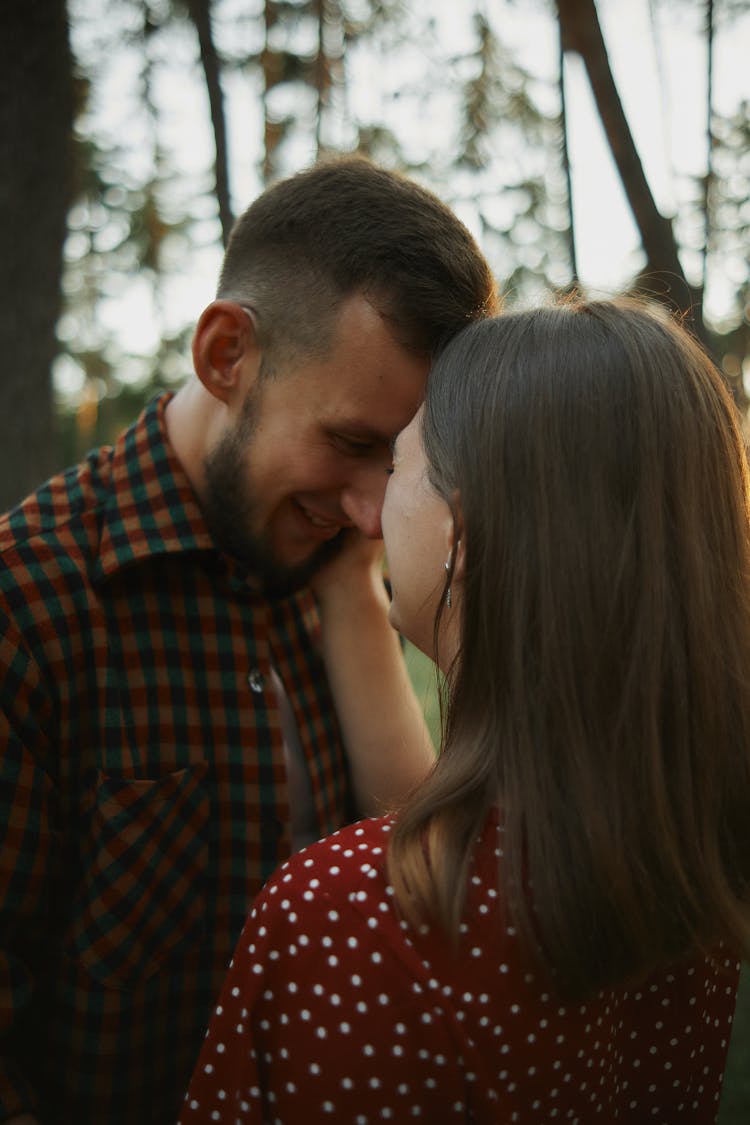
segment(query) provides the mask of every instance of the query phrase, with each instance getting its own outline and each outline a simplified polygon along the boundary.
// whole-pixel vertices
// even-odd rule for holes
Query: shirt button
[[[255,668],[248,674],[248,683],[252,691],[259,694],[263,692],[265,684],[265,678],[260,669]]]

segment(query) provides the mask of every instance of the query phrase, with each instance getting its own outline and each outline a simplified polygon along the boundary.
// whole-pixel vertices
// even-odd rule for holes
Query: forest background
[[[610,267],[608,288],[643,290],[679,311],[712,353],[746,418],[750,369],[750,105],[747,72],[750,41],[748,0],[157,0],[10,0],[0,6],[0,342],[5,367],[0,385],[0,510],[6,509],[56,470],[117,433],[158,390],[178,384],[190,370],[189,341],[198,314],[211,299],[231,221],[266,184],[331,153],[359,151],[432,187],[470,225],[492,264],[509,308],[591,285],[586,263],[593,247]],[[731,1047],[720,1125],[750,1121],[750,981],[746,972]],[[627,108],[651,70],[654,90],[651,127],[662,138],[659,183]],[[431,670],[412,653],[411,669],[433,723],[435,694]],[[620,197],[610,203],[594,198],[605,162],[618,177]],[[615,235],[625,203],[635,237],[632,250],[622,251]],[[579,110],[583,82],[598,122],[596,135]],[[639,9],[645,17],[638,26],[614,20]]]

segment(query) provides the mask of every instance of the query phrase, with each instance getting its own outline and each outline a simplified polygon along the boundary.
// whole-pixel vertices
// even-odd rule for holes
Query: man
[[[228,248],[216,298],[199,319],[193,342],[195,376],[176,395],[157,398],[122,438],[43,486],[0,523],[0,743],[4,837],[0,851],[3,1071],[0,1083],[0,1121],[146,1125],[175,1119],[213,1003],[250,903],[266,878],[292,849],[397,799],[425,773],[430,760],[398,647],[389,628],[376,551],[365,540],[378,538],[391,441],[418,408],[431,356],[462,324],[494,310],[491,273],[466,230],[436,198],[406,180],[353,158],[326,164],[273,186],[238,220]],[[334,716],[323,661],[326,648],[342,639],[372,671],[375,705],[355,697]],[[308,583],[339,552],[328,573],[317,604]],[[367,629],[368,645],[350,644],[358,629]]]

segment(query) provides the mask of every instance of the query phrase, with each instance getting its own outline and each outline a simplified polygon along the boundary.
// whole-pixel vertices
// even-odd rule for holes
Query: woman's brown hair
[[[458,932],[472,847],[490,807],[499,803],[504,827],[502,883],[507,906],[531,963],[554,977],[560,991],[580,998],[722,940],[747,950],[750,933],[750,518],[748,470],[735,407],[715,367],[686,332],[662,313],[625,300],[574,303],[486,320],[464,330],[439,357],[429,377],[422,436],[433,484],[450,504],[459,495],[466,557],[460,653],[447,678],[448,706],[436,769],[397,818],[388,861],[401,908],[412,918],[434,917],[453,935]]]

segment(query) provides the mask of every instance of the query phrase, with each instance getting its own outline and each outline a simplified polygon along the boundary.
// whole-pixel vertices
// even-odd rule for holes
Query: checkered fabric
[[[264,599],[237,563],[220,553],[205,526],[189,483],[165,439],[163,395],[115,445],[94,452],[80,465],[54,478],[0,522],[0,1034],[0,1118],[32,1108],[44,1122],[102,1125],[173,1125],[207,1022],[252,899],[274,868],[290,854],[291,836],[281,726],[269,670],[276,666],[294,709],[310,773],[321,835],[342,826],[354,813],[346,763],[316,642],[319,623],[310,591],[273,603]]]

